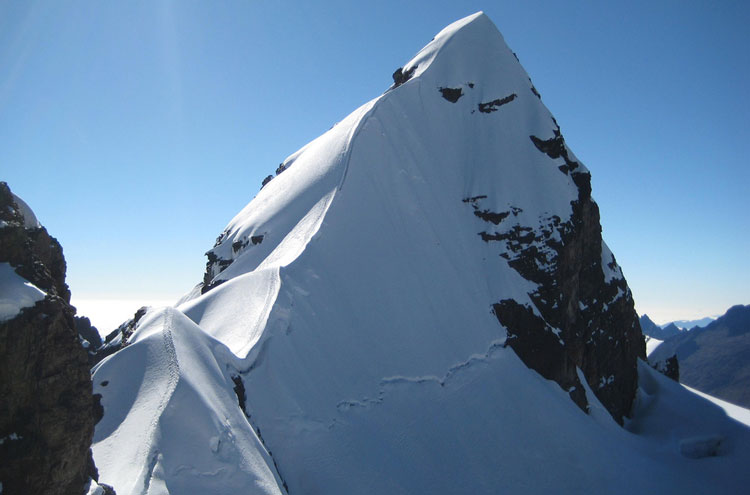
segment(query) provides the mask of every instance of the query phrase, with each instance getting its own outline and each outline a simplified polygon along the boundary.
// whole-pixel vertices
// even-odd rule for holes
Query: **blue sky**
[[[261,181],[285,158],[391,84],[391,75],[449,22],[483,9],[501,30],[559,122],[570,147],[592,171],[594,196],[600,207],[604,235],[631,285],[638,310],[662,321],[722,313],[732,304],[749,303],[750,174],[746,156],[750,135],[750,54],[750,6],[745,2],[558,2],[389,1],[371,2],[222,1],[42,2],[0,0],[0,178],[33,207],[40,220],[64,246],[74,303],[88,309],[90,300],[110,300],[132,311],[142,302],[174,300],[202,279],[206,251],[229,220],[257,193]]]

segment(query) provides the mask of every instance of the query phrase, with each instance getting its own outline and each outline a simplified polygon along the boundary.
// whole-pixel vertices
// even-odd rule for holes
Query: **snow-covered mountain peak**
[[[261,493],[442,493],[664,491],[666,485],[651,480],[678,479],[676,492],[693,483],[691,476],[654,476],[672,469],[633,462],[647,448],[615,425],[630,414],[638,389],[638,358],[646,355],[629,288],[614,257],[601,239],[598,208],[591,197],[590,174],[567,147],[557,124],[490,20],[480,13],[450,25],[394,75],[394,85],[282,162],[254,199],[230,221],[210,251],[203,283],[175,309],[145,316],[128,347],[99,364],[94,377],[106,411],[93,448],[103,479],[139,476],[132,493],[173,491],[212,492],[256,480]],[[113,455],[122,443],[134,456]]]
[[[464,87],[473,82],[480,81],[493,87],[486,89],[497,90],[506,90],[510,95],[513,91],[526,90],[530,87],[529,78],[512,52],[507,46],[502,35],[492,21],[482,11],[448,25],[439,34],[402,67],[402,74],[410,79],[422,78],[440,82],[448,87]]]
[[[510,211],[526,224],[540,226],[555,218],[568,218],[572,211],[570,205],[578,196],[577,177],[588,187],[588,171],[565,145],[556,123],[540,99],[524,70],[490,19],[480,12],[449,25],[399,71],[402,79],[383,95],[362,106],[326,133],[286,159],[278,168],[276,177],[263,188],[254,200],[231,221],[210,252],[203,292],[224,281],[260,267],[284,266],[297,257],[318,229],[330,205],[342,189],[350,169],[366,166],[351,157],[369,150],[380,150],[382,141],[404,149],[422,146],[423,150],[412,149],[403,157],[410,161],[423,161],[416,153],[435,153],[431,168],[421,167],[417,176],[436,193],[446,185],[445,194],[460,199],[485,196],[474,201],[483,210]],[[403,162],[398,168],[374,165],[379,170],[377,182],[390,181],[406,173]],[[551,156],[563,174],[547,174]],[[388,203],[393,199],[392,189],[385,188],[380,191]],[[364,197],[353,186],[347,184],[347,194]],[[445,121],[452,121],[441,130],[435,126]],[[400,199],[415,202],[412,195]],[[372,207],[361,202],[355,208]],[[375,181],[371,180],[364,188],[370,189]],[[530,162],[537,166],[520,166]]]
[[[307,353],[322,360],[310,366],[323,370],[338,359],[351,375],[327,400],[335,404],[377,389],[388,376],[442,376],[472,355],[483,355],[505,341],[533,368],[562,386],[582,409],[588,406],[575,367],[586,368],[586,377],[617,420],[627,413],[635,388],[635,356],[643,352],[629,290],[613,256],[601,241],[598,210],[590,197],[590,174],[568,148],[555,121],[493,23],[480,13],[450,25],[394,75],[395,86],[355,111],[317,139],[286,159],[257,195],[227,226],[210,252],[202,287],[179,308],[247,364],[263,357],[269,341],[282,342],[274,334],[291,325],[308,325],[317,338],[304,344]],[[587,354],[605,353],[612,346],[612,357],[590,357],[596,365],[583,365]],[[539,361],[538,339],[547,341],[549,355]],[[356,338],[365,346],[341,347],[341,341]],[[529,326],[539,329],[536,337],[523,336]],[[628,352],[614,352],[614,346],[624,346]]]

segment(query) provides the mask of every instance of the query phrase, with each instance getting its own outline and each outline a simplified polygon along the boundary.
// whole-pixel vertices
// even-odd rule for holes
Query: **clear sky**
[[[558,121],[570,147],[592,172],[593,194],[600,207],[604,235],[628,279],[638,308],[658,322],[719,314],[735,303],[750,303],[750,166],[746,155],[750,141],[750,3],[743,1],[698,2],[678,1],[414,1],[131,1],[125,2],[0,0],[0,179],[31,205],[42,223],[64,246],[74,303],[107,331],[143,303],[173,301],[202,279],[206,252],[231,218],[257,193],[261,181],[285,158],[391,84],[391,75],[448,23],[482,9],[499,27]]]

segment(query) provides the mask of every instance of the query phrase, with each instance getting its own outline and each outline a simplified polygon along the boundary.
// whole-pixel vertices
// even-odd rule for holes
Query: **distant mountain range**
[[[692,320],[677,320],[662,324],[657,324],[652,321],[646,313],[639,317],[642,333],[646,336],[660,340],[664,340],[678,334],[682,331],[705,327],[716,320],[717,316],[710,316]]]
[[[677,320],[667,323],[658,326],[664,328],[673,325],[683,330],[688,330],[692,329],[696,327],[704,327],[716,320],[718,315],[714,316],[709,316],[698,319],[690,320]]]
[[[662,341],[677,335],[682,331],[674,323],[670,323],[662,327],[653,322],[645,313],[639,319],[643,335],[649,337]]]
[[[745,306],[739,305],[731,308],[725,314],[703,328],[695,328],[669,336],[649,356],[649,361],[653,363],[663,361],[676,354],[679,362],[680,382],[706,393],[745,407],[750,407],[750,305]],[[649,321],[645,314],[641,319],[642,330],[645,336],[654,329],[648,325]]]

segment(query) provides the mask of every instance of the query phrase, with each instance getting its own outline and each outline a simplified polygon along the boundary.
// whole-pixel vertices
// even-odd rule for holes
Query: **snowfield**
[[[478,234],[486,225],[463,199],[484,196],[481,208],[510,214],[501,226],[542,225],[554,216],[568,220],[578,190],[570,176],[557,171],[563,161],[540,153],[528,136],[552,139],[557,124],[535,93],[528,77],[491,21],[480,12],[450,25],[403,67],[412,77],[356,110],[332,129],[284,161],[286,167],[228,225],[210,255],[216,260],[208,277],[211,290],[190,292],[177,308],[152,309],[140,322],[127,347],[98,364],[94,374],[94,392],[102,394],[105,416],[96,428],[93,450],[101,481],[114,486],[118,494],[290,493],[294,494],[539,493],[741,493],[750,481],[750,431],[720,408],[641,364],[640,385],[634,415],[625,428],[619,427],[589,389],[590,414],[583,413],[560,387],[528,368],[505,343],[506,333],[490,310],[493,303],[508,298],[533,306],[528,295],[535,285],[523,278]],[[613,261],[604,278],[623,278]],[[443,95],[444,88],[461,91],[455,103]],[[601,259],[614,260],[605,245]]]

